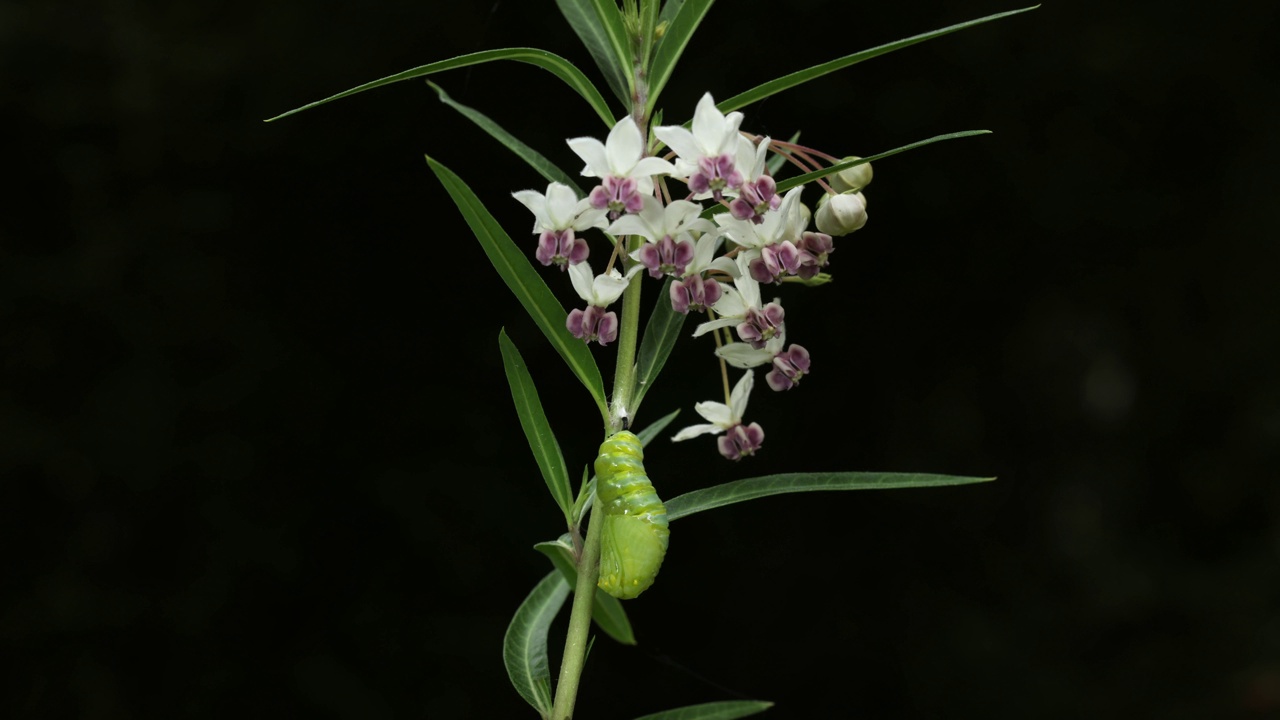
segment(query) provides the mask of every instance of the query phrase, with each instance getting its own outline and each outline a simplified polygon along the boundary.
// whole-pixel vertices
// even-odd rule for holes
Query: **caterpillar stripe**
[[[643,450],[639,438],[631,432],[621,431],[611,436],[602,444],[595,464],[598,507],[603,517],[600,564],[599,587],[612,596],[623,599],[633,599],[653,584],[668,547],[669,530],[666,511],[645,472],[643,465]]]

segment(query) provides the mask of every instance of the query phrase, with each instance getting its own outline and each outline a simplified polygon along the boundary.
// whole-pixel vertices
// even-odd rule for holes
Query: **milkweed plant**
[[[621,600],[635,598],[654,583],[668,546],[669,523],[703,511],[779,493],[942,486],[981,482],[990,478],[891,472],[801,472],[747,478],[682,494],[663,502],[643,469],[644,448],[661,435],[676,441],[706,442],[709,462],[746,460],[764,449],[767,423],[747,412],[753,392],[789,393],[821,380],[823,351],[787,328],[797,309],[783,306],[781,293],[829,283],[839,245],[868,222],[866,188],[873,179],[872,162],[934,142],[987,133],[983,130],[945,134],[865,157],[850,155],[847,148],[820,149],[754,132],[743,107],[873,57],[1035,8],[1005,12],[913,36],[800,70],[725,98],[719,87],[707,88],[690,117],[666,121],[658,101],[684,49],[713,4],[710,0],[556,0],[560,11],[587,48],[620,105],[612,105],[581,70],[557,54],[534,48],[495,49],[439,61],[371,82],[282,114],[275,119],[384,85],[487,62],[518,61],[541,67],[574,89],[603,123],[599,137],[569,137],[567,144],[583,163],[577,180],[478,111],[454,100],[432,83],[440,99],[482,128],[548,181],[545,187],[521,189],[490,202],[519,202],[532,214],[532,238],[511,239],[461,177],[428,155],[426,162],[446,189],[504,282],[594,401],[602,423],[603,445],[575,492],[569,470],[519,351],[503,331],[497,336],[517,414],[541,474],[566,523],[564,536],[535,546],[554,565],[517,609],[504,638],[504,661],[515,690],[544,718],[571,718],[593,625],[620,643],[636,643]],[[721,383],[692,406],[702,421],[665,434],[679,410],[644,424],[639,410],[678,340],[688,335],[707,349],[697,361],[719,364]],[[710,702],[644,716],[646,720],[746,717],[766,710],[768,701]],[[573,600],[558,681],[553,684],[547,650],[549,627],[572,592]],[[613,384],[607,392],[589,344],[616,349]],[[547,283],[569,284],[578,300],[567,313]]]

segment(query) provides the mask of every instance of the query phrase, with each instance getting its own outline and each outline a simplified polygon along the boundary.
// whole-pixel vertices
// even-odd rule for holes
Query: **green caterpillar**
[[[631,432],[621,431],[609,437],[601,446],[595,465],[598,507],[603,517],[599,580],[597,585],[612,596],[623,599],[635,598],[653,584],[668,547],[669,530],[666,510],[646,474],[643,465],[643,450],[639,438]]]

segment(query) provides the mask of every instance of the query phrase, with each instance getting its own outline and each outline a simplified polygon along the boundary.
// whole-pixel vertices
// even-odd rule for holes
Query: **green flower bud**
[[[859,191],[869,185],[873,177],[873,171],[870,162],[849,168],[829,177],[829,183],[835,190],[842,193]],[[841,162],[860,159],[859,155],[843,157]]]
[[[832,236],[843,236],[860,229],[867,222],[866,200],[861,191],[836,195],[827,195],[822,198],[815,214],[816,224],[819,231]]]

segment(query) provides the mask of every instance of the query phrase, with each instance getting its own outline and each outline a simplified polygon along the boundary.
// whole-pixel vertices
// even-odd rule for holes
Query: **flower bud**
[[[867,222],[866,201],[861,192],[824,196],[815,214],[816,226],[820,232],[833,236],[843,236],[858,230]]]
[[[873,176],[873,171],[870,163],[864,163],[840,172],[830,177],[828,181],[835,190],[842,193],[861,190],[871,183]],[[841,162],[862,159],[858,156],[849,156],[842,158]]]

